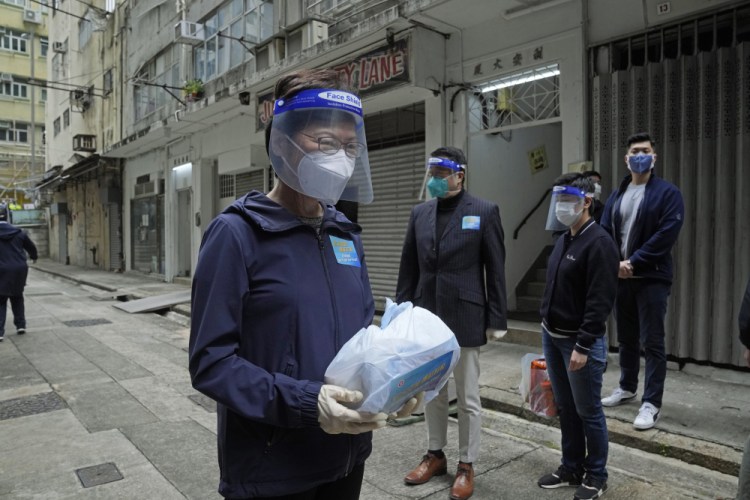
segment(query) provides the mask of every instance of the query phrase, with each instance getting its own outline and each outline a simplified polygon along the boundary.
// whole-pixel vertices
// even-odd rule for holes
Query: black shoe
[[[607,488],[606,480],[595,478],[589,475],[587,475],[582,484],[577,488],[574,496],[574,500],[591,500],[599,498],[606,492]]]
[[[582,481],[582,474],[573,472],[561,465],[556,472],[545,475],[538,480],[538,486],[542,488],[549,489],[564,487],[573,487],[581,485]]]
[[[26,333],[26,329],[22,327],[17,329],[17,333],[18,335],[22,335]]]

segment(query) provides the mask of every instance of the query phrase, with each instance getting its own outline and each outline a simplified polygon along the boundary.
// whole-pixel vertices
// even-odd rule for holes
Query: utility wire
[[[60,12],[85,21],[91,22],[90,20],[72,13],[65,11],[55,7],[51,6],[47,3],[37,0],[30,0],[31,2],[39,4],[52,9],[54,13],[55,11]]]
[[[69,92],[76,89],[57,87],[49,85],[48,82],[36,82],[28,81],[27,84],[33,86],[51,89],[64,91]],[[90,96],[91,95],[102,98],[108,97],[107,95],[99,94],[91,92]]]
[[[82,85],[70,83],[59,81],[53,81],[47,80],[45,81],[34,78],[36,79],[29,79],[26,83],[37,86],[49,86],[50,84],[55,85],[62,85],[70,87],[74,87],[75,89],[88,88],[90,87],[94,90],[104,92],[106,91],[102,88],[97,88],[92,85]]]

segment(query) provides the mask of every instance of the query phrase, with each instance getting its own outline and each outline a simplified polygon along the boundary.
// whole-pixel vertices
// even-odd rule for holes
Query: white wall
[[[479,197],[494,201],[499,206],[505,235],[506,257],[506,283],[510,309],[515,307],[515,287],[546,245],[552,244],[551,234],[544,230],[549,204],[545,202],[521,229],[518,240],[513,240],[513,231],[562,171],[562,125],[558,123],[513,130],[509,142],[498,135],[476,135],[470,138],[468,152],[468,190]],[[533,175],[528,164],[527,151],[543,145],[546,151],[549,167]]]

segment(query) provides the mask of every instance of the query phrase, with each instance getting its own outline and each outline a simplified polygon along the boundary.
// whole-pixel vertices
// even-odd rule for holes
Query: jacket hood
[[[304,224],[299,218],[260,192],[252,191],[243,197],[237,200],[221,213],[235,213],[239,214],[248,221],[258,225],[262,230],[273,232],[284,231]],[[361,227],[357,224],[352,222],[330,205],[324,205],[323,226],[332,224],[343,231],[348,231],[357,233],[361,232]]]
[[[9,240],[16,236],[22,230],[8,223],[0,223],[0,239],[5,240]]]

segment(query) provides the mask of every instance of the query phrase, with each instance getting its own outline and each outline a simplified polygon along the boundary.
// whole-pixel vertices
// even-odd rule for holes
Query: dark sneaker
[[[583,482],[576,490],[574,496],[574,500],[590,500],[599,498],[606,492],[607,488],[606,480],[595,478],[589,475],[587,475]]]
[[[563,487],[573,487],[581,485],[582,479],[582,475],[578,473],[572,472],[561,465],[556,472],[545,475],[538,480],[538,486],[547,489],[553,489]]]
[[[17,334],[20,335],[22,335],[26,333],[26,329],[24,328],[18,328],[17,330]]]

